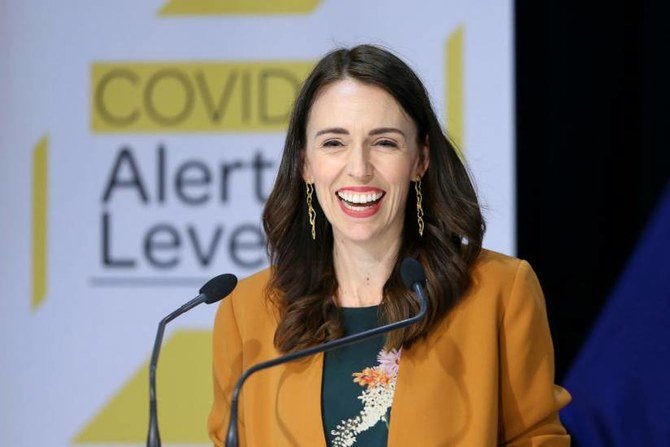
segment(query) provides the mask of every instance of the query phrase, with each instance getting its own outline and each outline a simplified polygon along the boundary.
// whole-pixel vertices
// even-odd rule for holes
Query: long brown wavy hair
[[[294,351],[338,338],[343,335],[340,310],[335,301],[338,285],[334,267],[332,229],[316,199],[314,203],[316,214],[316,240],[312,240],[306,203],[305,184],[302,177],[307,123],[310,109],[318,92],[325,86],[348,77],[384,89],[398,102],[415,123],[419,145],[429,141],[429,166],[422,179],[423,203],[425,227],[423,237],[419,237],[416,216],[416,196],[412,193],[408,194],[401,245],[393,272],[385,284],[379,313],[380,323],[394,322],[414,315],[418,310],[418,302],[404,286],[400,277],[399,266],[404,257],[410,256],[419,260],[426,270],[429,312],[421,323],[391,333],[386,340],[386,348],[407,347],[430,331],[460,299],[471,284],[470,268],[480,253],[485,226],[472,182],[453,145],[445,135],[433,110],[425,88],[415,73],[400,59],[388,51],[371,45],[362,45],[349,49],[337,49],[320,60],[304,83],[296,99],[291,116],[278,176],[264,209],[263,220],[271,266],[271,277],[268,287],[268,297],[278,310],[279,321],[274,340],[275,346],[282,352]]]

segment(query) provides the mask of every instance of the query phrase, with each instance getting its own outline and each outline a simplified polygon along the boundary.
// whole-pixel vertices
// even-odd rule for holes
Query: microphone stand
[[[156,380],[156,372],[157,364],[166,324],[196,306],[204,302],[208,298],[202,294],[188,302],[162,319],[159,323],[151,358],[149,376],[150,412],[149,430],[147,442],[147,446],[155,446],[159,447],[161,444],[157,417]]]
[[[219,301],[231,293],[237,283],[237,278],[231,274],[223,274],[215,277],[208,281],[199,291],[199,295],[189,301],[162,319],[159,323],[151,357],[149,372],[149,392],[150,398],[149,413],[149,425],[147,439],[147,447],[160,447],[161,443],[158,425],[156,390],[156,372],[159,355],[166,325],[174,319],[195,307],[203,303],[212,304]]]

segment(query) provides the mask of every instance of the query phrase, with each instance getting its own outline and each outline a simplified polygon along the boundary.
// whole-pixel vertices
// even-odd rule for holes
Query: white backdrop
[[[55,2],[24,0],[0,2],[0,242],[0,283],[0,443],[4,446],[143,445],[146,434],[147,412],[146,366],[158,320],[195,294],[204,279],[228,271],[244,277],[266,265],[259,220],[263,201],[272,186],[283,142],[284,116],[298,83],[320,56],[337,46],[370,42],[390,47],[420,73],[445,124],[463,144],[466,159],[478,186],[488,223],[485,246],[513,255],[515,222],[513,157],[512,2],[495,0],[457,0],[416,2],[371,0],[287,0],[279,3],[256,0],[168,0],[97,2],[70,0]],[[164,444],[206,445],[205,421],[209,403],[209,333],[215,309],[202,307],[174,322],[168,329],[158,375],[161,431]]]

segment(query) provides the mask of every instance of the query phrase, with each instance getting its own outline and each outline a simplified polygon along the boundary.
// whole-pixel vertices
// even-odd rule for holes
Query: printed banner
[[[370,42],[390,48],[414,68],[426,84],[435,107],[451,137],[458,142],[479,189],[488,224],[486,247],[514,254],[514,207],[512,2],[456,0],[410,3],[401,1],[299,0],[275,2],[252,0],[175,0],[92,2],[70,0],[47,2],[11,1],[0,16],[0,99],[0,150],[1,267],[0,334],[0,444],[8,446],[139,445],[145,444],[148,416],[147,365],[158,321],[197,293],[204,281],[226,271],[242,278],[268,265],[259,214],[275,180],[290,108],[301,83],[320,56],[337,47]],[[206,419],[211,401],[210,332],[215,309],[204,305],[168,325],[158,373],[159,418],[163,445],[207,445]]]

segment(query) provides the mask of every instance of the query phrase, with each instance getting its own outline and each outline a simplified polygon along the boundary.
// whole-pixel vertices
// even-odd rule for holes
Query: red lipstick
[[[368,186],[347,186],[338,190],[336,194],[340,207],[344,213],[351,217],[360,218],[366,218],[374,215],[380,210],[382,200],[386,193],[381,189]]]

